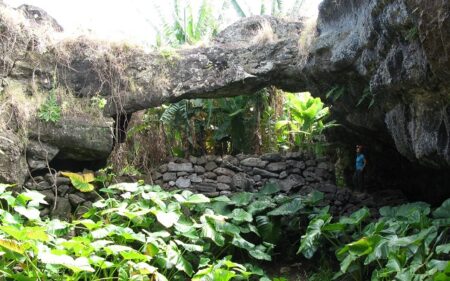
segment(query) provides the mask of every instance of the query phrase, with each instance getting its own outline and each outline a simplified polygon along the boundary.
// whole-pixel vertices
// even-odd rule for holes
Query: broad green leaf
[[[121,251],[120,254],[123,258],[123,259],[127,260],[142,261],[146,261],[150,258],[149,257],[140,253],[136,251]]]
[[[247,211],[251,214],[253,215],[266,209],[275,207],[276,205],[269,199],[260,199],[250,203],[251,204],[247,207]]]
[[[446,244],[440,245],[436,247],[436,253],[439,254],[445,253],[443,254],[449,254],[450,252],[450,243],[448,243]]]
[[[171,212],[167,213],[162,211],[156,211],[156,217],[159,223],[161,223],[164,227],[169,228],[173,226],[179,219],[180,216],[176,213],[175,212]]]
[[[231,215],[231,218],[236,221],[239,222],[252,222],[253,218],[251,214],[242,209],[238,208],[236,209],[234,209]]]
[[[190,252],[203,252],[203,246],[193,244],[185,243],[179,240],[174,240],[174,242],[178,245],[182,247],[186,250]]]
[[[40,211],[35,208],[31,207],[27,208],[22,206],[18,206],[14,207],[14,209],[16,212],[22,215],[30,220],[40,220]]]
[[[190,196],[182,203],[189,204],[196,204],[209,203],[210,201],[210,199],[204,195],[202,194],[194,194]]]
[[[91,267],[87,258],[82,257],[75,259],[70,256],[66,255],[56,255],[47,251],[40,250],[38,254],[38,258],[40,259],[42,263],[47,264],[53,264],[62,265],[76,272],[84,271],[89,272],[94,272],[95,270]]]
[[[447,200],[443,202],[441,206],[436,209],[432,214],[435,219],[433,223],[439,226],[443,226],[446,227],[450,226],[450,199],[447,199]]]
[[[331,221],[331,215],[324,215],[315,218],[310,222],[307,228],[306,232],[301,238],[301,244],[298,250],[297,254],[302,253],[306,258],[311,259],[314,254],[317,250],[319,246],[319,242],[322,234],[322,227],[327,224]]]
[[[280,190],[279,186],[277,184],[273,183],[268,183],[263,186],[263,188],[258,192],[265,195],[271,195],[279,192]]]
[[[317,204],[318,203],[323,200],[324,196],[325,195],[321,192],[315,190],[309,193],[309,194],[305,196],[303,200],[305,204],[311,205],[313,206]]]
[[[239,248],[246,249],[244,250],[250,251],[254,249],[255,247],[255,245],[254,244],[249,242],[241,237],[242,236],[237,235],[235,236],[234,236],[232,241],[231,244]]]
[[[295,198],[289,202],[282,205],[268,213],[266,214],[269,216],[284,216],[296,214],[298,211],[304,207],[301,201],[301,198]]]
[[[256,219],[256,227],[259,233],[265,242],[276,243],[278,242],[281,235],[281,230],[279,224],[280,223],[277,223],[273,217],[263,216],[257,216]]]
[[[95,188],[93,184],[90,183],[94,181],[95,181],[95,177],[93,173],[85,173],[81,174],[69,172],[61,172],[61,175],[68,177],[71,181],[72,185],[77,189],[82,192],[90,192],[94,190]]]
[[[254,194],[246,192],[235,193],[231,198],[231,202],[233,202],[236,206],[240,207],[241,206],[247,206],[252,200],[254,196]]]
[[[216,230],[213,223],[207,220],[202,224],[201,232],[201,236],[207,238],[211,239],[215,244],[221,247],[224,246],[225,242],[225,238],[219,233]]]
[[[17,241],[13,240],[0,238],[0,246],[4,248],[20,254],[22,254],[25,252],[25,248],[22,244]]]
[[[350,217],[343,217],[338,221],[342,224],[354,225],[358,225],[365,219],[370,216],[370,212],[368,208],[365,207],[351,214]]]

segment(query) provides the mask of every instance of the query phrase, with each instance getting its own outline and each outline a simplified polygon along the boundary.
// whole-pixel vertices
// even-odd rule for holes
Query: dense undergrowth
[[[120,183],[101,189],[104,198],[96,202],[91,209],[80,218],[71,222],[39,218],[39,205],[46,204],[43,197],[39,192],[27,191],[14,196],[6,184],[0,186],[1,211],[0,242],[0,272],[3,277],[18,280],[271,280],[262,269],[270,265],[271,259],[284,259],[293,248],[308,259],[319,253],[330,256],[327,251],[335,252],[340,265],[333,277],[338,280],[448,280],[450,267],[448,256],[450,249],[448,230],[450,223],[450,200],[432,212],[426,203],[414,203],[396,207],[385,207],[380,210],[381,217],[377,220],[369,222],[369,211],[364,208],[347,217],[342,217],[334,220],[328,212],[328,207],[322,208],[317,207],[323,196],[320,192],[314,192],[306,196],[289,196],[281,194],[275,185],[267,185],[258,193],[239,193],[229,197],[210,198],[187,191],[163,191],[160,187],[136,183]]]

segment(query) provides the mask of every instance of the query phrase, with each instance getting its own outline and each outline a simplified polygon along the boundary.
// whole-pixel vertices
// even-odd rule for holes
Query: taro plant
[[[354,280],[449,280],[450,274],[450,265],[449,256],[450,250],[449,237],[450,215],[450,198],[438,208],[432,212],[428,204],[420,202],[407,204],[396,207],[384,207],[380,209],[380,219],[369,223],[365,222],[369,216],[368,210],[364,208],[347,217],[340,218],[338,222],[333,222],[327,208],[313,217],[308,226],[306,233],[302,236],[299,250],[306,258],[310,258],[320,249],[324,250],[324,246],[329,243],[332,247],[340,264],[340,268],[333,279],[350,278]]]

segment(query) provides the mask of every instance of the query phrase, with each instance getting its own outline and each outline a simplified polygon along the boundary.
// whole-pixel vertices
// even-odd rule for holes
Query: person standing
[[[363,153],[363,146],[361,145],[357,145],[356,148],[355,172],[353,176],[353,180],[354,188],[357,190],[361,191],[365,191],[364,178],[364,172],[367,162],[364,154]]]

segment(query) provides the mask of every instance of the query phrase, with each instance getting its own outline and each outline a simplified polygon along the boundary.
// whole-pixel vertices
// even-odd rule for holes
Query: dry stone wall
[[[278,184],[283,192],[289,193],[298,191],[304,187],[316,183],[334,183],[334,166],[326,157],[316,158],[311,155],[300,152],[289,152],[284,155],[277,153],[271,153],[260,156],[253,155],[221,156],[210,155],[198,157],[191,156],[187,159],[175,158],[167,164],[161,165],[153,175],[154,182],[166,188],[188,189],[196,192],[200,192],[210,196],[227,195],[233,192],[244,191],[255,192],[265,184],[271,182]]]
[[[319,207],[329,205],[331,213],[335,215],[347,215],[364,206],[370,208],[373,215],[378,214],[378,208],[387,205],[397,205],[405,202],[405,198],[399,190],[381,190],[373,194],[354,192],[347,188],[338,188],[334,183],[334,165],[325,157],[317,158],[305,153],[291,152],[284,155],[276,153],[265,154],[261,156],[250,155],[224,156],[215,156],[211,155],[186,159],[176,158],[166,164],[160,166],[158,170],[153,173],[154,183],[168,189],[186,189],[209,196],[228,195],[239,191],[256,192],[267,183],[271,182],[279,185],[281,192],[306,195],[314,190],[323,192],[324,198]],[[48,174],[31,178],[24,184],[24,188],[37,191],[44,195],[48,205],[41,209],[41,216],[70,220],[74,218],[78,218],[92,206],[93,202],[99,199],[99,191],[83,193],[73,187],[69,179],[58,173]]]

